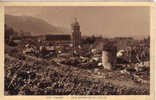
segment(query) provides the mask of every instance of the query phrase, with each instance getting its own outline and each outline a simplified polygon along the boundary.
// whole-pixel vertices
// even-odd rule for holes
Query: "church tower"
[[[77,20],[77,18],[75,18],[74,21],[71,26],[72,26],[72,40],[73,50],[77,52],[80,46],[81,37],[80,26]]]

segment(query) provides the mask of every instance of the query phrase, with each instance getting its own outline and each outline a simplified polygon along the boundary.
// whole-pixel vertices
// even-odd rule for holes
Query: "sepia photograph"
[[[31,95],[150,95],[150,37],[150,6],[8,6],[5,7],[4,24],[4,96]]]

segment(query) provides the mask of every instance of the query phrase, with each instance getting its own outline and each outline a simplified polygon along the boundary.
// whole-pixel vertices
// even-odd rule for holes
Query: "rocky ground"
[[[29,56],[26,56],[22,58],[18,58],[11,56],[10,55],[6,53],[5,56],[5,95],[149,95],[150,88],[149,77],[149,70],[147,70],[143,72],[133,72],[117,70],[106,70],[102,68],[100,68],[86,69],[68,65],[62,64],[56,59],[46,60]]]

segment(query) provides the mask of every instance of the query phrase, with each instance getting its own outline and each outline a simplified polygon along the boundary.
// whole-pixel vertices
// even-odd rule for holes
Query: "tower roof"
[[[76,17],[75,16],[74,21],[72,24],[74,26],[79,26],[79,22],[78,22]]]

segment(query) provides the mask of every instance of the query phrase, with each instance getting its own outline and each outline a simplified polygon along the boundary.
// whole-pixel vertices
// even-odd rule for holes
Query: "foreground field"
[[[25,60],[20,60],[7,54],[5,54],[5,95],[149,95],[149,77],[145,78],[143,83],[136,80],[139,78],[143,75],[145,76],[149,76],[149,72],[148,71],[143,73],[138,73],[136,74],[140,76],[139,77],[135,77],[131,72],[131,74],[127,73],[123,73],[122,74],[120,70],[115,70],[109,71],[102,68],[86,69],[61,64],[56,61],[58,59],[52,59],[47,61],[47,60],[25,56]]]

